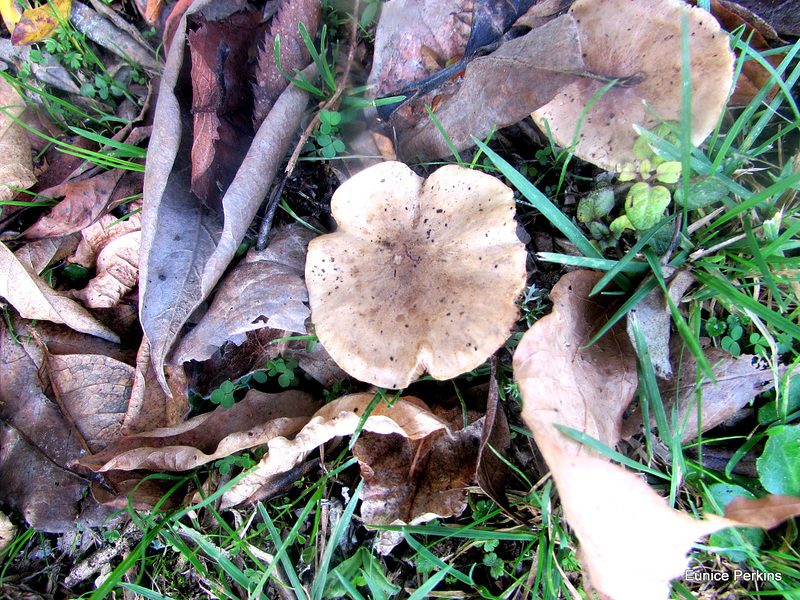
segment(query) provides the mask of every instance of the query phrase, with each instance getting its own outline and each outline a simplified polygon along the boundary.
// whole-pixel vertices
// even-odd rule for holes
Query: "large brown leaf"
[[[251,447],[264,444],[279,436],[288,436],[301,429],[318,406],[318,402],[300,391],[289,391],[278,394],[265,394],[252,389],[244,399],[229,409],[221,407],[210,413],[198,416],[178,425],[123,437],[100,453],[83,458],[80,463],[95,471],[101,472],[119,470],[185,471]]]
[[[57,323],[62,323],[76,330],[94,335],[112,341],[119,342],[118,336],[100,323],[75,301],[59,294],[45,284],[38,275],[27,271],[21,262],[4,244],[0,244],[0,296],[4,297],[19,313],[22,317],[32,319],[41,319]]]
[[[164,360],[187,318],[208,295],[229,264],[267,191],[305,110],[308,95],[292,85],[282,94],[259,129],[233,181],[224,193],[221,206],[208,206],[190,192],[191,105],[186,102],[186,81],[181,76],[185,56],[186,20],[184,16],[170,48],[162,80],[145,175],[144,203],[140,265],[140,314],[142,326],[152,346],[152,359],[162,387],[168,388],[163,373]],[[197,12],[210,2],[197,0],[188,11]],[[316,75],[309,71],[306,75],[313,79]]]
[[[519,38],[507,42],[490,55],[475,59],[466,69],[463,80],[449,98],[443,100],[436,110],[436,117],[457,151],[474,146],[473,136],[484,139],[493,128],[504,127],[520,121],[532,112],[551,101],[560,90],[587,73],[581,54],[581,48],[574,20],[570,15],[563,15]],[[430,118],[425,117],[401,139],[400,150],[404,156],[421,158],[425,160],[446,156],[452,153],[449,145]]]
[[[580,557],[584,568],[587,588],[596,590],[601,597],[616,600],[653,600],[667,598],[670,579],[683,575],[687,562],[686,556],[697,538],[722,528],[752,524],[763,525],[790,517],[792,509],[776,508],[775,515],[766,516],[739,511],[740,521],[710,515],[701,520],[670,508],[665,500],[637,476],[599,457],[556,429],[554,425],[568,426],[593,436],[613,448],[619,439],[621,411],[629,404],[635,385],[634,353],[618,324],[593,346],[585,346],[593,331],[604,323],[606,308],[588,294],[601,275],[583,270],[566,274],[553,289],[554,311],[535,324],[523,337],[514,356],[514,371],[524,400],[523,418],[533,431],[536,442],[550,468],[559,492],[565,516],[580,541]]]

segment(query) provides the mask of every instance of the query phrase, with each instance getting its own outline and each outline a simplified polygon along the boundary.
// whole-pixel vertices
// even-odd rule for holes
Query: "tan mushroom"
[[[632,78],[630,87],[614,86],[592,106],[581,125],[575,154],[609,171],[626,162],[638,163],[632,149],[637,137],[634,124],[650,129],[662,120],[680,121],[682,86],[682,14],[687,13],[692,96],[692,144],[699,145],[714,128],[725,105],[733,79],[734,56],[730,49],[728,36],[709,13],[676,0],[577,0],[569,10],[578,26],[584,60],[591,71],[609,78]],[[546,120],[556,142],[563,147],[571,146],[583,111],[595,93],[604,85],[604,81],[584,78],[564,88],[552,101],[533,113],[534,120],[543,129]],[[651,105],[658,118],[645,104]]]
[[[364,170],[338,188],[332,199],[332,212],[339,230],[312,240],[307,253],[306,276],[313,322],[319,339],[339,366],[356,379],[391,389],[403,388],[425,371],[437,379],[449,379],[481,365],[507,338],[519,313],[515,302],[526,283],[526,250],[516,235],[515,206],[511,189],[490,175],[453,165],[442,167],[425,181],[400,162],[385,162]]]

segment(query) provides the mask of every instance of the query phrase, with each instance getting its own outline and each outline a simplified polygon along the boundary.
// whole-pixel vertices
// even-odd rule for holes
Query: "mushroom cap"
[[[425,370],[436,379],[448,379],[478,367],[507,339],[519,313],[515,302],[526,283],[526,250],[516,235],[514,192],[495,177],[455,165],[442,166],[425,181],[401,162],[384,162],[362,171],[338,188],[332,198],[332,212],[339,230],[312,240],[307,253],[306,279],[313,322],[320,341],[341,368],[356,379],[391,389],[404,388]]]
[[[681,25],[683,12],[688,14],[689,45],[692,97],[692,144],[699,145],[714,128],[725,106],[733,80],[734,56],[729,47],[729,38],[711,14],[677,0],[577,0],[570,9],[578,27],[584,60],[588,69],[595,73],[612,78],[638,76],[644,80],[630,87],[614,86],[601,97],[588,112],[581,126],[575,154],[607,170],[613,170],[625,162],[639,163],[632,150],[638,136],[633,124],[649,129],[663,120],[680,120],[682,85],[682,42]],[[566,148],[572,144],[584,108],[605,82],[584,77],[564,89],[550,102],[531,115],[542,130],[546,119],[556,143]],[[645,105],[645,100],[651,105],[657,117]]]

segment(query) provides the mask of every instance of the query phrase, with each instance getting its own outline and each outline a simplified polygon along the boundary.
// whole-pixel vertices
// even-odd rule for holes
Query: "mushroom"
[[[714,128],[725,106],[733,79],[734,56],[730,49],[728,36],[709,13],[676,0],[577,0],[569,9],[578,27],[584,60],[588,69],[607,78],[629,78],[629,83],[612,87],[589,109],[580,127],[574,154],[607,170],[614,170],[625,162],[638,163],[632,148],[638,136],[633,124],[649,129],[662,121],[680,120],[682,88],[682,15],[688,15],[688,27],[692,101],[692,144],[699,145]],[[583,78],[566,87],[551,101],[531,115],[542,130],[546,120],[556,142],[565,148],[572,144],[585,107],[605,81]]]
[[[332,196],[332,212],[339,230],[312,240],[307,251],[306,278],[313,323],[319,340],[343,370],[356,379],[389,389],[404,388],[425,370],[436,379],[449,379],[477,367],[505,342],[518,316],[516,300],[526,284],[526,249],[516,236],[515,207],[512,190],[491,175],[454,165],[443,166],[424,181],[401,162],[385,162],[364,170],[340,186]]]

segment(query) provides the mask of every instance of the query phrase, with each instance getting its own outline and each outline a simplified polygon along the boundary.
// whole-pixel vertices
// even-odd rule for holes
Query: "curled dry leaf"
[[[361,517],[367,526],[396,525],[416,525],[438,518],[444,518],[461,514],[467,505],[467,487],[474,483],[478,448],[484,423],[482,419],[450,435],[441,430],[421,439],[414,439],[398,434],[381,435],[367,432],[361,435],[353,448],[353,454],[358,459],[364,484],[362,494]],[[387,554],[404,539],[402,532],[380,530],[374,546],[382,554]]]
[[[14,120],[19,119],[25,107],[24,102],[13,86],[4,79],[0,77],[0,106],[4,107],[0,114],[0,180],[4,185],[0,185],[0,201],[5,202],[16,196],[17,192],[14,188],[26,189],[37,182],[33,172],[31,149],[25,129]]]
[[[425,370],[437,379],[448,379],[477,367],[505,341],[519,314],[515,301],[526,284],[526,250],[516,235],[515,208],[512,191],[495,177],[454,165],[444,166],[424,181],[401,162],[387,162],[368,168],[338,187],[331,201],[332,213],[338,224],[337,232],[315,238],[309,245],[306,274],[313,323],[319,339],[336,362],[353,377],[385,388],[402,389]]]
[[[630,401],[636,386],[635,354],[619,324],[592,346],[584,346],[606,319],[606,307],[588,295],[601,274],[585,271],[576,271],[563,276],[551,293],[554,304],[553,312],[540,320],[525,334],[514,356],[514,372],[524,400],[523,418],[533,431],[536,442],[552,471],[567,519],[581,543],[581,560],[594,588],[613,600],[666,598],[669,580],[681,574],[686,567],[686,555],[696,538],[726,525],[718,518],[703,522],[669,508],[664,500],[636,476],[593,456],[590,451],[556,429],[553,425],[564,425],[580,430],[612,447],[618,442],[622,413]]]
[[[634,124],[649,130],[663,120],[680,120],[682,47],[681,25],[684,14],[688,17],[691,85],[693,97],[704,100],[692,103],[692,144],[699,145],[714,128],[725,106],[732,81],[734,57],[729,47],[728,37],[709,13],[675,0],[576,0],[569,9],[578,26],[582,55],[588,69],[601,77],[583,78],[569,85],[550,102],[533,113],[534,121],[543,129],[546,120],[556,142],[563,147],[570,147],[577,138],[573,151],[578,156],[610,171],[625,162],[638,163],[632,148],[638,137]],[[629,78],[611,88],[584,113],[589,102],[605,84],[604,78]]]
[[[247,332],[266,327],[278,330],[305,334],[306,330],[305,322],[311,313],[305,304],[309,300],[303,277],[307,244],[315,236],[310,230],[299,225],[291,225],[279,231],[264,251],[249,250],[244,260],[231,270],[222,281],[209,309],[197,325],[179,342],[173,360],[178,363],[192,360],[201,361],[208,360],[227,340],[241,345]]]
[[[94,335],[115,342],[119,342],[118,336],[91,316],[87,311],[74,301],[57,293],[44,283],[39,276],[26,270],[17,258],[4,244],[0,244],[0,296],[4,297],[19,313],[22,317],[32,319],[41,319],[57,323],[62,323],[76,330]]]
[[[131,213],[122,221],[110,214],[103,215],[100,219],[91,225],[82,229],[81,233],[82,239],[74,255],[70,260],[87,268],[93,268],[101,251],[114,240],[127,234],[141,230],[141,221],[140,204],[131,204]]]
[[[115,195],[114,193],[125,171],[121,169],[113,169],[78,182],[68,182],[63,186],[65,198],[55,206],[50,211],[24,232],[24,238],[31,239],[60,236],[80,231],[90,225],[111,208]],[[48,190],[44,190],[43,195],[48,195]]]
[[[116,238],[104,247],[97,258],[96,267],[97,274],[88,284],[86,288],[72,293],[83,302],[89,308],[109,308],[119,305],[124,296],[130,293],[137,284],[138,277],[139,254],[141,239],[141,231],[135,231]]]
[[[224,194],[221,208],[207,206],[190,192],[191,105],[183,101],[186,82],[181,76],[186,44],[186,20],[184,16],[168,53],[157,106],[145,175],[140,276],[140,318],[143,330],[152,344],[152,359],[162,387],[168,388],[163,373],[164,362],[186,320],[209,294],[228,266],[269,188],[303,114],[308,98],[307,94],[293,86],[284,91],[259,129],[235,178]],[[194,3],[186,14],[197,12],[210,2],[201,0]],[[305,75],[313,80],[317,75],[310,67]]]
[[[786,495],[768,495],[762,498],[753,499],[740,496],[732,500],[725,508],[725,517],[739,522],[743,524],[769,529],[773,528],[789,518],[800,515],[800,498]]]
[[[298,464],[312,451],[335,437],[353,435],[366,409],[375,397],[371,394],[363,393],[344,396],[319,409],[307,424],[292,440],[282,437],[272,439],[268,444],[268,452],[253,472],[246,476],[222,496],[222,507],[228,507],[259,500],[259,490],[267,485],[270,478],[290,470]],[[431,413],[422,401],[413,397],[398,398],[391,406],[382,401],[377,405],[363,424],[363,430],[385,435],[396,434],[415,440],[423,438],[438,430],[447,430],[447,424]]]
[[[16,528],[5,513],[0,512],[0,553],[3,553],[13,540],[16,533]]]
[[[244,399],[229,409],[221,407],[175,426],[123,437],[100,453],[82,458],[79,463],[97,472],[120,470],[185,471],[251,447],[264,444],[277,437],[291,435],[302,428],[319,404],[307,394],[293,390],[277,394],[265,394],[251,389]]]

